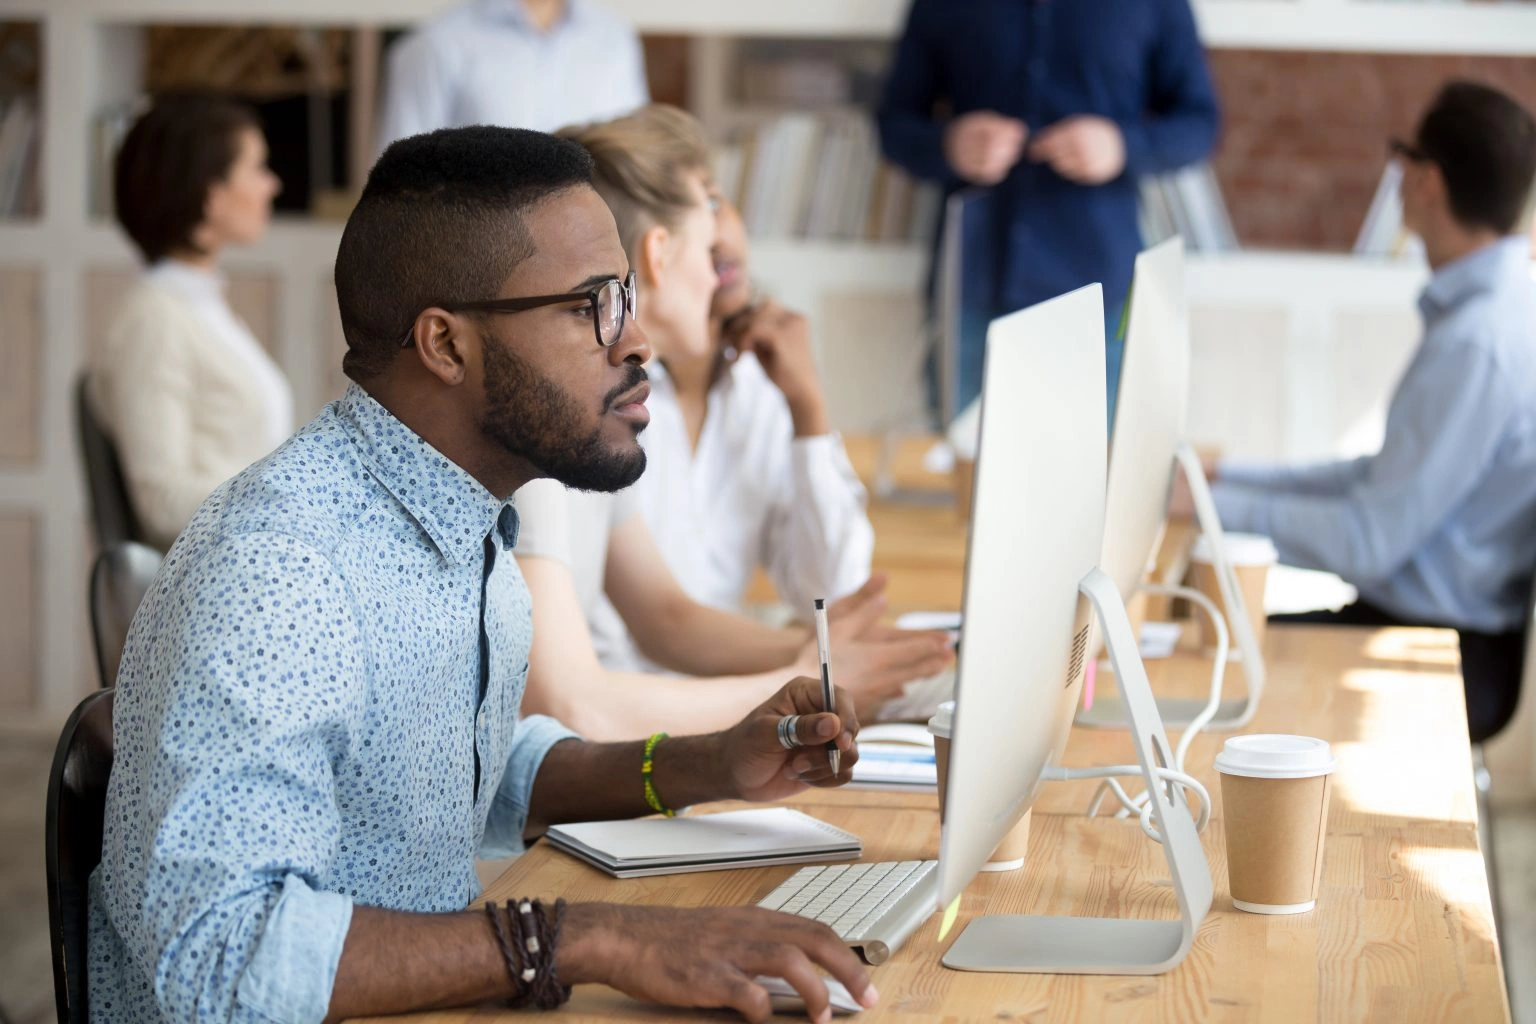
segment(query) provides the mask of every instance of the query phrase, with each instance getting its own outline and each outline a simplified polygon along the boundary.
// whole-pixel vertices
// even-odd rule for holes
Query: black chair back
[[[1460,656],[1470,735],[1473,744],[1481,744],[1502,732],[1516,715],[1527,677],[1536,672],[1536,603],[1536,576],[1527,588],[1528,597],[1524,621],[1519,628],[1503,634],[1488,634],[1459,629]]]
[[[106,792],[113,759],[112,721],[114,690],[110,688],[91,694],[80,703],[63,728],[50,774],[46,810],[46,864],[50,930],[58,1019],[61,1024],[84,1024],[88,1016],[87,972],[88,880],[101,859]]]
[[[116,446],[96,416],[88,397],[87,375],[82,373],[76,380],[75,407],[77,432],[90,502],[93,527],[98,550],[126,541],[143,541],[145,537],[131,503]]]
[[[134,615],[163,561],[163,555],[151,547],[130,541],[116,544],[102,551],[96,558],[90,576],[90,614],[100,682],[103,687],[114,686],[128,631]]]

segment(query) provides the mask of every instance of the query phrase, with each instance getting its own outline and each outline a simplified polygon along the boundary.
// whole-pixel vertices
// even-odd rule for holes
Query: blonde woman
[[[633,490],[612,496],[570,490],[548,481],[536,481],[516,496],[521,525],[515,552],[533,597],[536,641],[531,652],[525,711],[552,715],[591,739],[640,738],[656,731],[693,732],[727,725],[781,686],[785,672],[815,674],[815,639],[803,628],[772,629],[699,601],[680,584],[651,534]],[[709,188],[708,153],[690,117],[671,107],[650,107],[624,118],[560,133],[582,144],[595,159],[594,184],[614,214],[636,284],[637,319],[655,352],[705,355],[715,349],[708,316],[718,279],[714,269],[715,215]],[[876,705],[910,680],[936,671],[950,660],[943,635],[902,633],[881,625],[882,583],[876,579],[843,601],[837,609],[834,646],[838,681],[864,704]],[[625,641],[626,632],[647,662],[691,678],[617,670],[599,660]]]

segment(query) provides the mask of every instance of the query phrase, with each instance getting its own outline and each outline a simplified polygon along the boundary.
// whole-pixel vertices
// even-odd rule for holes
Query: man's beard
[[[510,453],[526,460],[539,472],[579,491],[613,492],[624,489],[639,479],[646,465],[645,451],[637,444],[632,448],[616,448],[602,440],[603,420],[584,433],[581,407],[572,398],[549,380],[538,375],[526,361],[493,339],[485,347],[485,384],[487,407],[480,429]],[[641,365],[626,364],[626,379],[604,397],[603,414],[609,412],[615,402],[648,378]]]

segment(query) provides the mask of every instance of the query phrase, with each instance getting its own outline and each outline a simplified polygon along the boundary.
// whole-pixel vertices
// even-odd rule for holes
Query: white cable
[[[1071,781],[1085,779],[1105,779],[1110,787],[1122,793],[1117,777],[1131,776],[1142,777],[1142,769],[1136,765],[1116,765],[1104,767],[1082,768],[1065,768],[1057,766],[1048,766],[1042,776],[1048,781]],[[1172,768],[1155,768],[1154,773],[1161,781],[1181,786],[1187,791],[1193,791],[1199,800],[1200,808],[1196,823],[1197,832],[1203,831],[1210,818],[1210,796],[1201,781],[1186,773]],[[1140,825],[1145,834],[1160,844],[1164,840],[1150,821],[1154,806],[1149,799],[1139,810]]]
[[[1187,752],[1194,739],[1214,718],[1220,707],[1230,644],[1230,636],[1226,620],[1217,605],[1205,594],[1195,589],[1178,586],[1147,583],[1140,588],[1147,593],[1160,596],[1182,598],[1199,607],[1209,618],[1216,636],[1216,648],[1207,703],[1185,730],[1174,752],[1172,770],[1184,773]],[[1121,805],[1115,816],[1124,818],[1133,814],[1145,818],[1149,798],[1145,792],[1131,798],[1117,780],[1110,779],[1097,789],[1088,812],[1090,817],[1097,813],[1107,792],[1112,792]]]

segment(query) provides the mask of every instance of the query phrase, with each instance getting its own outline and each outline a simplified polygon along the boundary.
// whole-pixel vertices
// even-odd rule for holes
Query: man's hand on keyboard
[[[724,749],[722,758],[737,798],[759,802],[776,801],[803,791],[807,786],[834,787],[848,783],[858,756],[856,740],[860,724],[852,697],[838,688],[836,714],[824,713],[820,680],[802,677],[792,681],[720,737]],[[778,740],[778,722],[787,715],[798,715],[797,733],[802,746],[788,751]],[[832,774],[825,743],[836,740],[840,753],[840,771]]]
[[[759,976],[783,978],[801,995],[811,1020],[830,1020],[829,996],[818,967],[835,977],[863,1007],[872,1007],[879,997],[858,959],[829,927],[810,920],[756,908],[711,908],[689,909],[591,903],[571,905],[567,911],[558,948],[557,974],[564,983],[602,982],[639,999],[680,1007],[731,1007],[755,1023],[770,1019],[770,995],[752,979]]]

